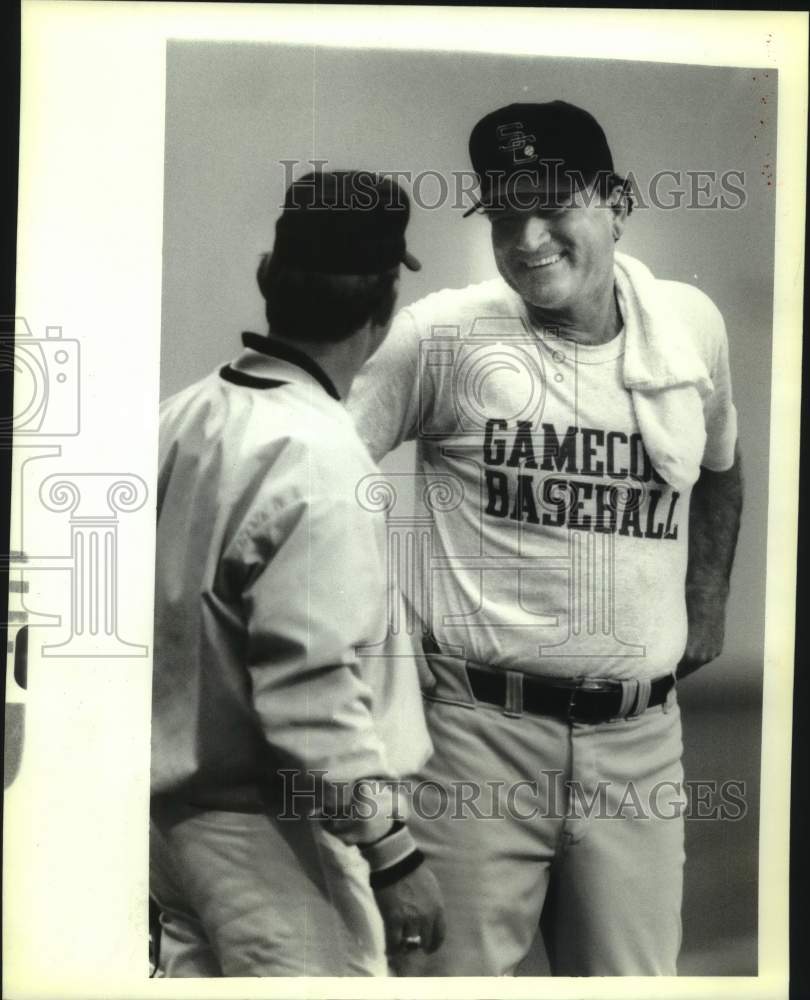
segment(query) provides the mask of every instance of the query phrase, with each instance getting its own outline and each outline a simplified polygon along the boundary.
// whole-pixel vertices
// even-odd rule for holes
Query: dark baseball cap
[[[412,271],[420,270],[421,264],[406,248],[405,233],[410,213],[409,199],[404,190],[389,177],[363,170],[313,171],[293,182],[287,190],[282,214],[277,222],[273,256],[282,264],[299,270],[331,274],[378,274],[402,263]]]
[[[515,103],[489,113],[475,125],[469,140],[470,157],[480,185],[480,200],[465,213],[465,217],[480,208],[497,208],[517,189],[533,191],[545,196],[553,204],[555,195],[567,194],[600,176],[612,175],[614,170],[612,157],[604,131],[593,116],[585,110],[563,101],[556,100],[548,103]]]

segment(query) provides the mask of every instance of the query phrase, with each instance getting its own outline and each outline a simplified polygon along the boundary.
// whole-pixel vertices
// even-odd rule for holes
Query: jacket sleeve
[[[384,749],[375,727],[371,689],[362,679],[355,647],[383,639],[387,629],[383,568],[370,514],[349,501],[325,499],[295,501],[253,529],[241,562],[248,567],[242,598],[247,643],[246,654],[252,701],[268,744],[295,769],[323,772],[324,808],[345,788],[364,778],[384,779],[391,775]]]

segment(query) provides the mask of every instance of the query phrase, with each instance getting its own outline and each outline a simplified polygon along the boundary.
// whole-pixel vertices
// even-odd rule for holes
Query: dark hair
[[[378,274],[342,275],[306,271],[290,268],[276,262],[273,254],[267,253],[262,256],[257,273],[258,284],[266,303],[265,313],[271,332],[292,341],[313,342],[339,342],[350,337],[370,321],[383,327],[390,321],[396,299],[396,284],[400,266]]]

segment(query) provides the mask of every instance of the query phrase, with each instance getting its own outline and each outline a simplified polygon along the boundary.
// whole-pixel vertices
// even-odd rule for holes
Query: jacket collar
[[[341,398],[333,382],[317,362],[304,352],[286,343],[248,331],[242,334],[242,342],[245,347],[258,352],[266,356],[279,359],[295,365],[305,371],[318,381],[327,393],[337,401]]]

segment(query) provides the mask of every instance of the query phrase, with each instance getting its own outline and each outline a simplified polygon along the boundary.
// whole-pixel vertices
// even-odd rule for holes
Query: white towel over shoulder
[[[644,263],[618,252],[615,256],[615,275],[618,298],[625,326],[624,384],[631,393],[642,438],[655,469],[675,490],[684,491],[693,485],[699,475],[707,448],[707,411],[716,388],[710,373],[721,351],[726,352],[725,329],[719,312],[704,294],[691,286],[656,279]],[[715,432],[723,439],[711,443],[711,452],[732,457],[719,459],[721,467],[731,465],[736,434],[736,412],[728,397],[723,422]]]

